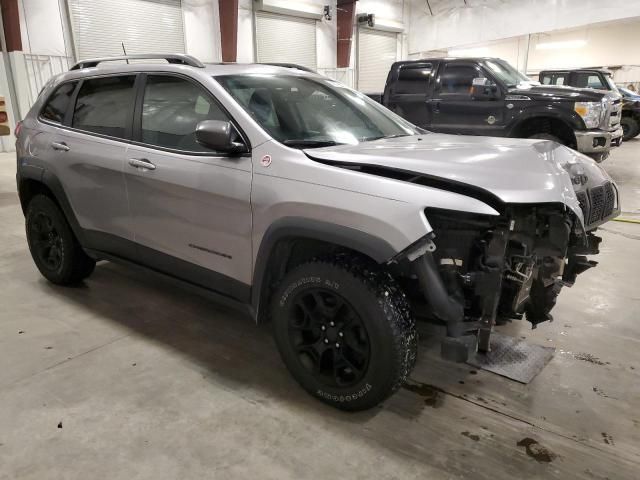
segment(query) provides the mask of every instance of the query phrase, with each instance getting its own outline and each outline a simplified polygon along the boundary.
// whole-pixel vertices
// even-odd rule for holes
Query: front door
[[[504,129],[504,101],[496,85],[496,97],[478,99],[472,98],[472,89],[474,78],[483,78],[487,77],[480,66],[470,62],[449,62],[442,65],[439,72],[439,80],[436,86],[432,103],[433,121],[431,129],[438,132],[477,135],[500,136]]]
[[[134,120],[134,141],[126,153],[125,176],[139,257],[142,263],[235,298],[244,298],[248,293],[251,275],[251,238],[252,218],[250,200],[252,165],[250,155],[232,156],[209,150],[195,142],[196,125],[203,120],[230,120],[218,103],[204,87],[182,76],[167,74],[148,74],[143,80],[142,98]]]

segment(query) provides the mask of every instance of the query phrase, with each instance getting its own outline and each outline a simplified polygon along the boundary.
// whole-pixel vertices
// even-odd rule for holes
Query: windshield
[[[276,140],[286,145],[296,148],[309,148],[341,144],[356,144],[360,142],[383,138],[411,135],[423,132],[362,94],[332,80],[323,78],[286,75],[246,74],[214,77],[254,119],[263,128]]]
[[[605,78],[610,90],[617,91],[618,89],[610,75],[604,75]]]
[[[497,59],[493,60],[486,60],[485,62],[494,75],[500,79],[508,87],[513,87],[523,82],[532,82],[529,78],[517,70],[504,60]]]

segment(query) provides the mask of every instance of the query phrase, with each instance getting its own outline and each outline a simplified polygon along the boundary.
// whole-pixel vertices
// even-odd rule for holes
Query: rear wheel
[[[87,277],[94,271],[95,261],[86,255],[74,236],[62,212],[55,202],[45,195],[36,195],[29,203],[26,215],[26,231],[29,248],[35,264],[43,276],[53,283],[64,285],[76,283]]]
[[[276,294],[272,306],[272,317],[275,339],[285,364],[299,384],[312,395],[327,403],[344,410],[362,410],[370,408],[385,400],[403,384],[416,362],[417,338],[414,320],[410,313],[407,301],[391,276],[376,265],[350,255],[342,255],[331,259],[315,260],[297,267],[287,273]]]
[[[640,125],[638,121],[634,118],[629,116],[626,116],[621,119],[621,125],[623,129],[623,140],[625,141],[635,137],[640,133]]]

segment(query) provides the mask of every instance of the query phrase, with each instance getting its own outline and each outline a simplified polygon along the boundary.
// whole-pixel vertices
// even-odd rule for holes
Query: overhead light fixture
[[[323,9],[323,13],[324,17],[327,21],[331,21],[332,19],[331,6],[329,5],[325,5]]]
[[[366,24],[367,26],[371,28],[375,27],[375,14],[371,14],[363,13],[357,15],[357,23],[360,25]]]
[[[536,45],[536,49],[542,50],[563,49],[572,49],[584,47],[587,43],[586,40],[570,40],[568,41],[549,42],[539,43]]]

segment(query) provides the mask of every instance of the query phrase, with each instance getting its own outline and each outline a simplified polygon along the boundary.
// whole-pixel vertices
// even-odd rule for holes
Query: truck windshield
[[[319,77],[310,77],[287,75],[257,74],[247,74],[214,77],[254,119],[263,128],[276,140],[286,145],[296,148],[310,148],[341,144],[352,144],[377,139],[411,135],[423,132],[362,94],[332,80]]]
[[[498,78],[508,87],[513,87],[525,82],[532,82],[529,78],[517,70],[504,60],[496,59],[485,61],[486,65],[492,72]]]

